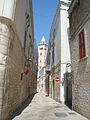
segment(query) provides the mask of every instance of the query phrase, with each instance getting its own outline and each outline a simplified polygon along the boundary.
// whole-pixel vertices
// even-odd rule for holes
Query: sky
[[[49,35],[53,19],[56,11],[59,0],[32,0],[33,2],[33,14],[34,28],[34,33],[37,45],[38,46],[43,36],[45,37],[47,45],[49,40]]]

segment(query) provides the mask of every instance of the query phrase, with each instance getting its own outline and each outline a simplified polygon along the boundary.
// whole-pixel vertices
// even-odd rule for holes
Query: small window
[[[42,55],[42,53],[39,54]]]
[[[31,40],[31,35],[29,33],[29,37]]]
[[[43,48],[40,48],[40,50],[43,50]]]
[[[41,64],[41,59],[40,62]]]
[[[30,20],[29,15],[30,14],[26,13],[26,30],[30,25]]]
[[[84,29],[79,33],[79,51],[80,59],[84,58],[85,56],[86,58],[86,53],[85,42]]]

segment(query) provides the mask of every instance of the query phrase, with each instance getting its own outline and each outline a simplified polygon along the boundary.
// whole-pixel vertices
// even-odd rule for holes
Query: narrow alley
[[[20,111],[17,111],[16,116],[12,119],[15,120],[88,120],[79,114],[75,112],[70,110],[67,106],[61,103],[59,103],[48,97],[42,92],[41,93],[37,93],[32,100],[30,104],[28,101],[25,104],[29,103],[28,104],[28,105],[24,110],[23,107],[25,105],[23,105],[21,109],[22,109],[22,110],[21,114]]]
[[[90,0],[0,0],[0,120],[90,120]]]

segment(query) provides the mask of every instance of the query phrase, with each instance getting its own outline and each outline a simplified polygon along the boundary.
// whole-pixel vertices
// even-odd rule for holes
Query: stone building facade
[[[90,0],[73,0],[70,6],[69,10],[70,28],[71,37],[70,39],[71,57],[72,79],[72,103],[73,109],[85,116],[89,119],[90,119],[90,51],[89,53],[90,49]]]
[[[66,68],[67,64],[70,64],[70,53],[69,48],[68,33],[69,23],[68,16],[68,12],[67,12],[69,5],[67,0],[62,0],[64,1],[59,1],[59,3],[57,7],[57,8],[53,21],[50,32],[49,43],[48,47],[47,62],[47,67],[48,69],[48,64],[49,66],[50,72],[46,69],[49,74],[49,81],[50,91],[49,93],[52,98],[59,102],[60,100],[60,102],[64,102],[64,84],[63,86],[64,75],[66,72]],[[46,88],[48,88],[47,86]]]
[[[51,82],[51,78],[50,80],[51,76],[50,73],[51,75],[51,68],[50,64],[51,58],[51,41],[50,37],[51,39],[51,35],[50,33],[49,39],[48,48],[46,60],[46,73],[45,86],[45,92],[46,92],[48,96],[52,97],[52,93],[51,88],[52,90]]]
[[[34,48],[34,42],[33,23],[32,3],[32,0],[7,0],[0,0],[0,120],[8,120],[15,111],[29,96],[33,95],[36,91],[37,67],[35,64],[37,61],[37,59],[35,63],[30,62],[32,61],[34,62],[36,58],[35,59]]]

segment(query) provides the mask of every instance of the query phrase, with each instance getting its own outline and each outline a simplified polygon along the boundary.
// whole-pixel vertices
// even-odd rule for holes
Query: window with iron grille
[[[85,41],[84,28],[79,34],[79,51],[80,59],[84,58],[85,56],[86,58],[86,52]]]

